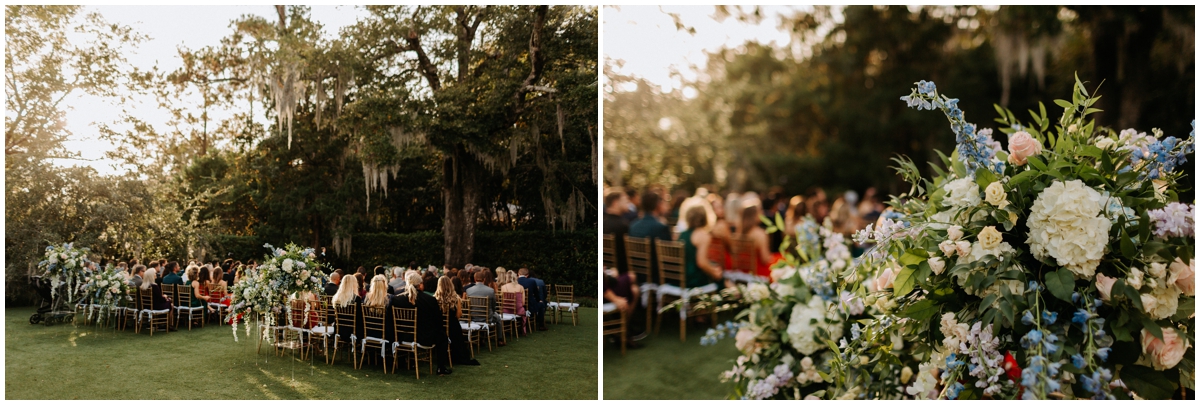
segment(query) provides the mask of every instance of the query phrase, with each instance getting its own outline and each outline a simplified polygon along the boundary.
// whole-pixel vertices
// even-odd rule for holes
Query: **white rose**
[[[1001,209],[1005,208],[1009,203],[1007,200],[1007,195],[1002,184],[997,181],[991,183],[985,190],[985,201]]]
[[[1178,309],[1178,303],[1180,292],[1174,285],[1168,285],[1161,288],[1157,288],[1150,292],[1141,294],[1142,303],[1146,314],[1150,315],[1153,319],[1165,319],[1175,314]]]
[[[936,257],[931,257],[933,258],[928,259],[929,266],[934,274],[939,275],[944,271],[945,266],[945,262],[940,258]]]
[[[1101,149],[1111,149],[1115,145],[1115,141],[1110,138],[1106,137],[1101,137],[1096,141],[1095,145]]]
[[[1126,279],[1126,284],[1136,289],[1140,289],[1143,284],[1143,272],[1136,267],[1132,267],[1130,276]]]
[[[957,250],[955,242],[950,240],[946,240],[941,242],[938,246],[945,256],[952,257],[956,254]]]
[[[1156,278],[1162,278],[1166,273],[1166,269],[1167,267],[1165,263],[1159,263],[1151,263],[1147,273]]]
[[[947,230],[947,236],[950,241],[957,241],[961,239],[964,235],[963,231],[961,226],[957,225],[952,225]]]
[[[1057,181],[1042,191],[1034,201],[1028,221],[1029,231],[1027,242],[1033,255],[1040,260],[1047,261],[1053,259],[1056,264],[1072,271],[1077,279],[1093,277],[1107,245],[1111,221],[1102,216],[1104,203],[1102,195],[1078,179],[1065,182]]]
[[[288,258],[290,259],[285,259],[282,264],[282,269],[285,271],[291,271],[293,267],[293,263],[292,259]]]
[[[964,256],[968,255],[971,251],[971,243],[967,241],[958,241],[955,245],[958,256]]]
[[[943,205],[955,207],[972,207],[977,205],[981,202],[978,185],[971,178],[963,178],[948,182],[943,188],[948,192],[943,200]]]
[[[994,226],[987,226],[978,234],[978,239],[984,249],[991,250],[997,248],[1002,241],[1002,236]]]

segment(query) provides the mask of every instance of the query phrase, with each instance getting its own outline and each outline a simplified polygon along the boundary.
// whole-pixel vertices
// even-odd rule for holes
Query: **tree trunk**
[[[460,268],[473,259],[476,218],[478,210],[479,193],[478,176],[485,169],[460,145],[455,147],[454,153],[443,158],[443,179],[442,183],[445,211],[443,228],[445,265]]]

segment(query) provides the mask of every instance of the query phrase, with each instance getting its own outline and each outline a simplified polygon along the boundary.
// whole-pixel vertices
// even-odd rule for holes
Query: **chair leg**
[[[686,342],[686,330],[687,324],[686,317],[681,317],[680,320],[680,338],[681,342]]]

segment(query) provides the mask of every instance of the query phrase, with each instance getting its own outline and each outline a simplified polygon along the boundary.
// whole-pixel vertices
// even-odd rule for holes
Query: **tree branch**
[[[530,73],[514,95],[514,102],[518,115],[524,108],[524,98],[529,91],[529,87],[535,84],[539,80],[543,73],[544,59],[541,47],[542,43],[541,32],[544,26],[546,15],[549,7],[545,5],[538,5],[534,10],[534,20],[531,31],[529,57],[531,67]]]
[[[419,36],[415,29],[410,28],[409,32],[405,39],[407,45],[406,49],[417,52],[419,69],[428,82],[432,90],[436,92],[440,90],[440,82],[437,70],[422,47]],[[413,21],[417,21],[416,12],[414,11]]]

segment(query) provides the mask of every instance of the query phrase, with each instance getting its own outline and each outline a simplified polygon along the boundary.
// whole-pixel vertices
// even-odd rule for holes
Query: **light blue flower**
[[[1071,356],[1071,361],[1075,368],[1079,369],[1083,369],[1086,365],[1086,361],[1082,355],[1077,353]]]
[[[1035,321],[1033,314],[1030,311],[1026,310],[1023,314],[1022,319],[1021,317],[1021,322],[1026,325],[1032,325]]]
[[[1101,348],[1097,349],[1096,355],[1101,361],[1102,362],[1106,362],[1109,355],[1112,349],[1108,347],[1103,347],[1105,348]]]
[[[1042,317],[1046,322],[1046,324],[1051,325],[1055,323],[1057,319],[1058,313],[1056,312],[1050,312],[1044,309],[1042,313]]]

